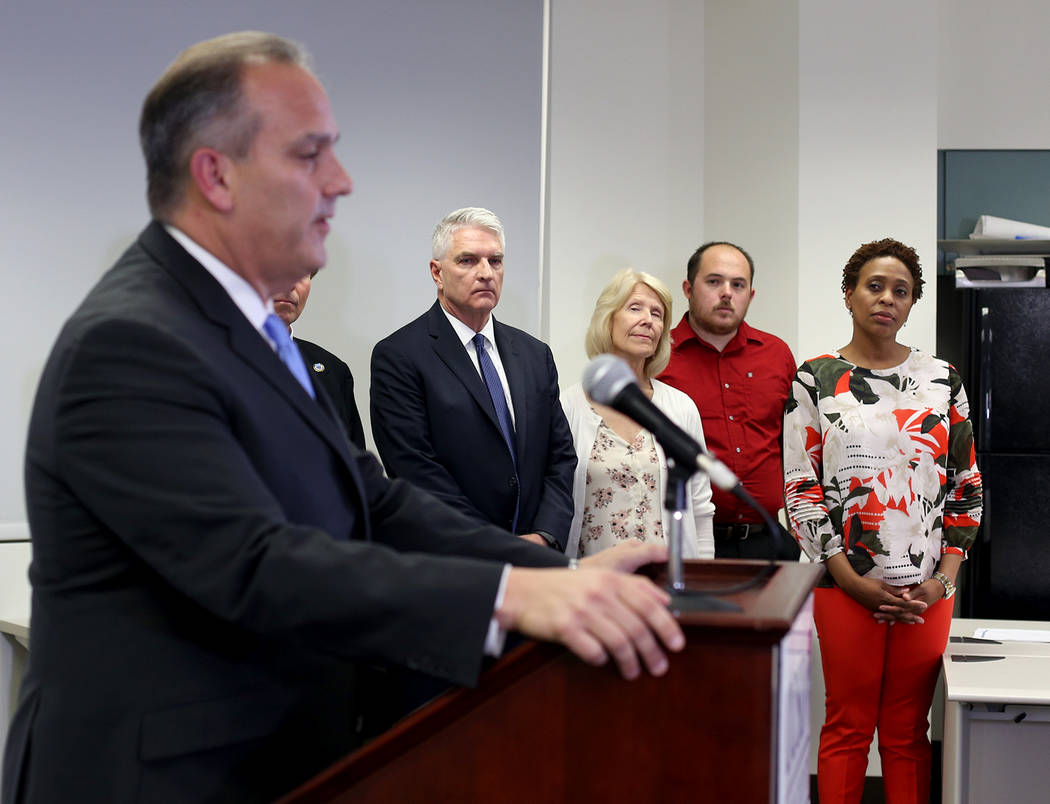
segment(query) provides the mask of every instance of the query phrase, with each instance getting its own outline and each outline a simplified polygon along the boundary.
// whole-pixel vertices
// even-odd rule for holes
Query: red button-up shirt
[[[699,337],[684,317],[671,333],[672,349],[670,363],[659,379],[691,396],[700,411],[707,448],[739,477],[747,491],[774,517],[783,504],[783,483],[781,445],[784,407],[796,369],[795,361],[786,343],[776,336],[756,329],[742,322],[737,333],[721,352]],[[761,522],[761,516],[729,493],[714,488],[715,523],[724,524]]]

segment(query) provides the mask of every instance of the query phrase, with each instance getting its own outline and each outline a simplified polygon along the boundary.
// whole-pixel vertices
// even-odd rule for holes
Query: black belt
[[[761,523],[751,523],[721,524],[715,523],[713,526],[713,532],[716,539],[742,541],[747,540],[750,536],[754,536],[766,532],[767,528],[765,524]]]

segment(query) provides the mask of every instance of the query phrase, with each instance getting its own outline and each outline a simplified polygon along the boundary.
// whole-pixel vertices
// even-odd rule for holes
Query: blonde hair
[[[672,299],[669,289],[661,280],[647,273],[631,268],[624,268],[615,275],[599,296],[585,338],[585,347],[588,358],[610,352],[612,348],[612,318],[623,306],[637,285],[642,283],[658,295],[664,309],[664,325],[654,354],[645,361],[645,375],[650,378],[660,374],[668,365],[670,357],[670,333],[672,322]]]

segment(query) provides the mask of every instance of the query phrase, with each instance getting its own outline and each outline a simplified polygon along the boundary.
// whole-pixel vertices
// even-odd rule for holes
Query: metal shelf
[[[1050,240],[1022,239],[983,239],[954,239],[938,240],[938,248],[946,254],[953,254],[957,256],[967,256],[985,254],[1020,255],[1028,255],[1050,257]]]

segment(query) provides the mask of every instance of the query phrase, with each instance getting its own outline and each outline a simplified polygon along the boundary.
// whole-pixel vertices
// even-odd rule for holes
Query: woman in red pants
[[[818,787],[821,804],[860,801],[871,739],[877,728],[887,802],[928,802],[931,760],[927,717],[950,624],[955,579],[979,525],[982,504],[980,475],[975,464],[972,429],[961,379],[951,364],[897,342],[897,335],[922,292],[921,270],[915,250],[889,238],[861,246],[846,264],[842,277],[845,305],[853,319],[853,337],[843,349],[806,361],[797,372],[785,412],[784,460],[786,507],[796,539],[812,560],[825,562],[828,572],[815,594],[814,609],[827,695],[818,759]]]

